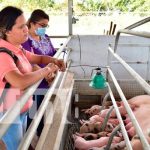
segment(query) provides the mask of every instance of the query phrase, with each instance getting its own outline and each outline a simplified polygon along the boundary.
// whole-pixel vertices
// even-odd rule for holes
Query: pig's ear
[[[73,133],[72,137],[74,141],[76,140],[78,136],[74,134]]]
[[[133,110],[138,107],[140,106],[136,104],[130,104],[131,109]]]
[[[77,132],[74,134],[77,136],[84,137],[84,134],[81,134]]]
[[[117,105],[120,106],[122,105],[123,107],[124,105],[122,101],[116,101]]]
[[[79,124],[83,125],[86,121],[82,119],[78,121],[81,123]]]
[[[80,111],[84,112],[88,110],[89,109],[83,109]]]

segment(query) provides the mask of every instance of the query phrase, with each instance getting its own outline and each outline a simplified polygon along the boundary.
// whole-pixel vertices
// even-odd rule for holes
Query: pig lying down
[[[88,141],[83,138],[79,136],[73,135],[73,136],[75,143],[75,147],[81,150],[87,150],[93,147],[101,147],[107,144],[109,139],[109,137],[102,137],[98,139],[94,140],[92,140]],[[112,144],[113,143],[119,143],[121,140],[122,139],[118,137],[114,137],[113,140]]]
[[[87,120],[81,120],[80,123],[81,123],[80,132],[73,135],[74,142],[75,146],[78,150],[104,150],[107,144],[108,144],[109,138],[112,133],[113,129],[119,124],[119,122],[116,116],[116,114],[114,108],[110,115],[107,123],[103,131],[102,132],[102,127],[105,117],[110,109],[109,110],[109,106],[105,107],[105,109],[101,110],[101,106],[96,105],[86,110],[84,110],[86,114],[89,114],[90,118]],[[148,135],[148,129],[150,129],[150,116],[149,118],[150,112],[150,96],[148,95],[141,95],[132,98],[128,100],[128,102],[140,126],[145,136],[149,143],[150,143],[150,138]],[[129,137],[130,140],[131,138],[131,143],[133,150],[143,150],[142,145],[139,138],[136,133],[135,129],[126,111],[122,102],[117,102],[118,107],[121,115],[124,120],[124,124]],[[118,150],[125,149],[125,142],[123,138],[122,134],[119,130],[118,133],[114,136],[110,149],[113,150]]]

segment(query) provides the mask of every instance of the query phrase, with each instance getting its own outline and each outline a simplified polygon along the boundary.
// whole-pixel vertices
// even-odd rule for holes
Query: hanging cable
[[[111,134],[107,145],[105,148],[105,150],[110,150],[110,147],[112,143],[114,137],[117,133],[119,129],[120,131],[120,125],[118,125],[118,127],[117,125]]]
[[[112,105],[111,107],[104,119],[103,123],[101,127],[101,131],[104,131],[105,127],[106,127],[107,123],[112,111],[113,111],[114,107]]]

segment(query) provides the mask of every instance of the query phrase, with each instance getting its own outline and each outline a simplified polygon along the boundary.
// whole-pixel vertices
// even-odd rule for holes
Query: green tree
[[[94,11],[97,11],[99,9],[100,5],[100,1],[98,0],[85,0],[87,1],[78,2],[77,5],[80,9],[81,7],[81,10],[92,11],[90,10]]]
[[[142,11],[145,12],[146,11],[150,11],[147,9],[150,5],[150,0],[142,0],[138,1],[134,0],[131,0],[130,7],[130,8],[132,12],[136,11],[134,12],[138,11]],[[148,5],[148,3],[149,3],[149,4]]]
[[[74,6],[77,10],[84,11],[96,11],[101,10],[99,11],[115,10],[119,10],[123,12],[131,11],[132,12],[147,12],[149,13],[150,0],[73,0]],[[21,8],[25,10],[32,11],[38,8],[46,10],[50,10],[52,9],[60,11],[65,11],[67,10],[68,0],[64,0],[64,2],[62,3],[56,3],[55,0],[0,0],[0,6],[1,8],[8,5],[13,5]]]
[[[134,12],[134,11],[137,12],[150,12],[149,9],[150,4],[150,0],[84,0],[77,2],[78,9],[79,8],[84,11],[86,10],[87,11],[91,10],[94,11],[98,10],[98,7],[101,11],[110,10],[119,10],[123,12],[131,11]]]
[[[8,5],[8,4],[11,5],[19,7],[25,10],[33,11],[33,10],[38,8],[47,10],[48,9],[53,8],[54,4],[55,4],[54,0],[1,0],[1,7],[4,7]]]
[[[125,12],[129,10],[129,8],[130,0],[113,0],[115,1],[111,1],[111,7],[112,5],[111,9],[114,10],[118,9],[119,10]]]

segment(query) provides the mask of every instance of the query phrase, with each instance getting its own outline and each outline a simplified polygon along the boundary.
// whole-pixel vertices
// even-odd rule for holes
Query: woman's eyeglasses
[[[49,26],[49,25],[36,22],[36,24],[40,25],[42,28],[48,28]]]

